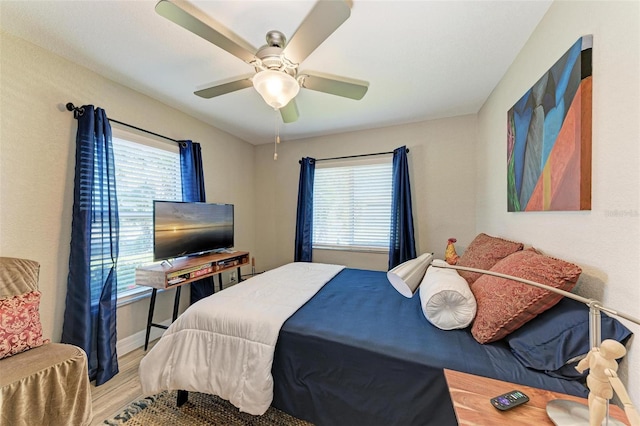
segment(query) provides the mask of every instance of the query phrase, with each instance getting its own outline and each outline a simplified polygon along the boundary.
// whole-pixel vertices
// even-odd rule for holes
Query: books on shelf
[[[210,266],[198,270],[190,273],[190,278],[194,278],[211,273],[212,271],[213,273],[213,268]]]
[[[213,265],[210,263],[199,266],[173,272],[167,275],[167,284],[172,285],[178,284],[189,279],[195,278],[209,274],[214,271]]]
[[[201,271],[203,269],[209,268],[213,265],[210,261],[209,263],[206,263],[188,268],[174,271],[167,274],[167,279],[169,280],[172,278],[180,276],[188,275],[193,272]]]

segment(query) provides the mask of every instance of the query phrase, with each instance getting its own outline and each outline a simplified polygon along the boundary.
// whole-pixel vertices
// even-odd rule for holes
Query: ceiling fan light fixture
[[[279,109],[287,105],[298,93],[300,88],[299,84],[294,77],[283,71],[269,70],[265,70],[257,73],[252,79],[254,87],[268,105],[275,109]]]

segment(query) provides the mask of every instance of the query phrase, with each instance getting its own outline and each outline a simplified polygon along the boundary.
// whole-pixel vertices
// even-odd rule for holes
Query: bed
[[[247,412],[258,415],[271,405],[299,418],[321,425],[383,424],[388,425],[457,425],[443,370],[445,368],[527,385],[586,398],[587,390],[581,381],[526,367],[504,340],[486,344],[477,343],[468,328],[448,331],[439,329],[426,320],[417,294],[410,298],[402,297],[389,283],[386,273],[327,265],[293,263],[257,276],[197,303],[191,307],[174,323],[141,363],[140,375],[144,393],[151,394],[168,388],[217,394]],[[264,308],[290,298],[292,292],[301,306],[288,306],[281,324],[274,324],[276,332],[265,339],[262,332],[247,331],[243,338],[235,333],[249,326],[244,323],[225,327],[231,330],[234,350],[220,349],[220,330],[212,331],[209,325],[218,310],[226,310],[222,322],[227,324],[230,311],[238,318],[249,318],[261,327],[267,322]],[[326,266],[331,270],[302,295],[298,294],[306,273]],[[621,341],[630,336],[615,322],[611,333],[604,327],[603,335],[616,334]],[[535,320],[551,322],[556,313],[552,312]],[[258,340],[257,349],[246,349],[247,340]],[[258,375],[258,381],[245,382],[246,375]],[[280,287],[282,277],[293,277],[292,281]],[[248,395],[254,395],[258,403],[247,403]],[[557,310],[568,309],[559,302]],[[587,309],[571,305],[570,309]]]

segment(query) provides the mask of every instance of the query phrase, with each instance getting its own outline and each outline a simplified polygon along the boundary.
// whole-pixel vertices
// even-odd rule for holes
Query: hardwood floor
[[[145,396],[142,392],[138,375],[138,368],[140,361],[145,353],[144,348],[140,348],[118,358],[119,372],[116,376],[106,383],[100,386],[96,387],[93,381],[91,388],[93,408],[93,416],[92,425],[99,425],[119,412],[126,406],[132,402],[141,399]],[[150,349],[156,342],[150,342]]]

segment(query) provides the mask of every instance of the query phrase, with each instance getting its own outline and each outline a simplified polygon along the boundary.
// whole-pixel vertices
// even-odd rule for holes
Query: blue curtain
[[[301,160],[297,210],[294,261],[299,262],[299,261],[312,262],[312,243],[313,221],[313,192],[315,168],[315,159],[307,157]]]
[[[116,319],[117,285],[116,268],[118,255],[119,222],[116,192],[114,159],[110,124],[104,110],[87,104],[73,114],[78,121],[76,141],[76,150],[72,228],[65,312],[61,342],[77,345],[87,353],[90,379],[101,385],[118,373],[118,366],[116,350]]]
[[[392,203],[389,260],[389,269],[390,269],[408,260],[416,257],[410,184],[406,145],[394,150],[393,159],[392,184]]]
[[[179,141],[180,160],[181,166],[182,192],[183,201],[190,202],[205,202],[206,198],[204,182],[204,176],[202,163],[201,148],[200,143],[194,143],[189,140]],[[212,295],[214,292],[214,284],[213,277],[209,277],[190,283],[190,303],[192,304],[205,297]]]
[[[194,143],[189,140],[179,141],[182,185],[182,193],[183,201],[190,202],[206,202],[206,197],[204,183],[204,177],[202,164],[201,147],[199,143]]]

